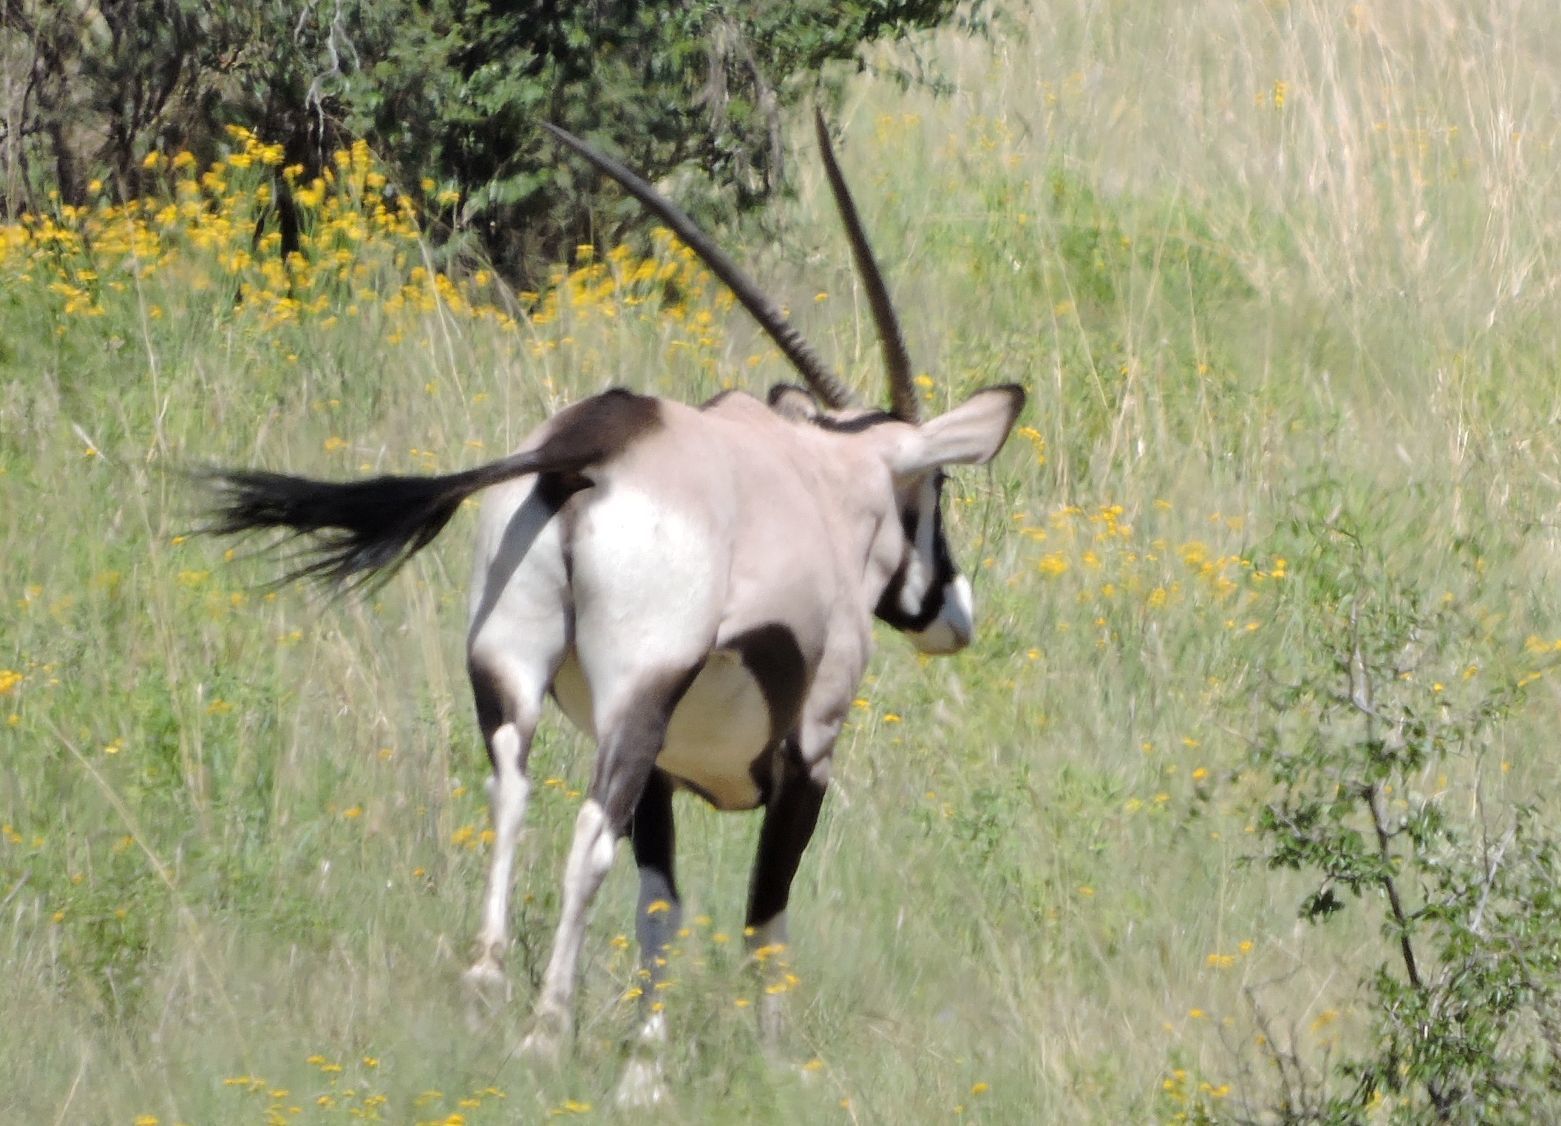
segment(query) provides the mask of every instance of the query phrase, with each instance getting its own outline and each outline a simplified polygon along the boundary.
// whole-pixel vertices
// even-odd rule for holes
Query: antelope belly
[[[719,650],[712,653],[674,711],[657,765],[722,810],[752,809],[760,803],[762,795],[750,770],[771,742],[771,718],[766,700],[753,676],[735,651]],[[553,694],[562,711],[578,729],[595,739],[591,692],[576,655],[571,651],[554,679]]]
[[[762,796],[751,770],[771,741],[771,720],[766,700],[756,681],[736,653],[719,650],[712,654],[675,710],[657,765],[704,796],[722,810],[750,809],[759,804]]]

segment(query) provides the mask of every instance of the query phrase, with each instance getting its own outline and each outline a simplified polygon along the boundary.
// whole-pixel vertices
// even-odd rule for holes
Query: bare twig
[[[1515,823],[1506,832],[1497,846],[1493,855],[1487,860],[1481,893],[1470,923],[1470,930],[1480,936],[1486,906],[1493,887],[1496,875],[1506,852],[1515,839],[1517,828]]]
[[[1377,842],[1382,871],[1379,882],[1387,896],[1398,939],[1400,953],[1411,988],[1434,1010],[1435,998],[1423,980],[1411,934],[1411,927],[1397,882],[1393,876],[1392,831],[1381,787],[1376,781],[1370,781],[1359,787],[1359,793],[1370,814]],[[1350,614],[1351,650],[1348,664],[1351,701],[1364,716],[1367,746],[1379,746],[1377,726],[1380,721],[1374,707],[1372,682],[1361,652],[1359,633],[1359,596],[1352,600]],[[1457,1099],[1457,1092],[1449,1090],[1436,1079],[1426,1079],[1426,1089],[1440,1120],[1447,1120]]]

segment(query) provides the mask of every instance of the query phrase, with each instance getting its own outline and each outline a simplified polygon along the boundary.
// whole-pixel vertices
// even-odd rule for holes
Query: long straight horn
[[[815,109],[815,126],[827,176],[851,246],[855,262],[868,296],[880,341],[890,388],[892,414],[912,424],[920,421],[919,403],[911,373],[909,357],[889,295],[842,173],[836,161],[823,113]]]
[[[793,364],[822,401],[835,410],[852,405],[852,394],[778,309],[718,246],[681,210],[623,164],[599,152],[566,131],[550,123],[543,123],[543,128],[620,185],[675,232],[680,239],[701,258],[713,273],[726,285]]]

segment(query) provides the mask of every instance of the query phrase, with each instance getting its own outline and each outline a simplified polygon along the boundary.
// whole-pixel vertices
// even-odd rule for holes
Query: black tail
[[[219,471],[206,475],[204,481],[216,494],[210,521],[200,531],[225,535],[277,529],[307,541],[290,560],[299,563],[284,575],[280,583],[307,578],[350,588],[384,581],[441,532],[464,499],[482,489],[512,478],[546,472],[577,474],[611,454],[655,423],[655,400],[614,389],[570,407],[556,416],[546,438],[538,446],[471,470],[432,477],[388,475],[355,482],[330,482],[264,471]]]
[[[389,578],[403,563],[437,536],[465,498],[491,482],[481,469],[437,477],[385,476],[354,482],[337,483],[262,471],[218,472],[206,479],[216,495],[211,521],[201,531],[225,535],[278,528],[310,541],[289,559],[297,564],[281,578],[283,583],[306,577],[349,587]]]

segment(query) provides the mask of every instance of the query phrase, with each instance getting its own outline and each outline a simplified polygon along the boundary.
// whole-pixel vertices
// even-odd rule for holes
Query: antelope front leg
[[[791,971],[787,940],[786,912],[791,885],[803,854],[816,825],[827,784],[828,758],[808,769],[793,746],[787,748],[788,759],[782,780],[768,803],[760,836],[751,885],[745,932],[747,946],[759,969],[761,991],[757,1008],[761,1039],[770,1050],[777,1048],[784,1028],[784,996],[797,982]]]

